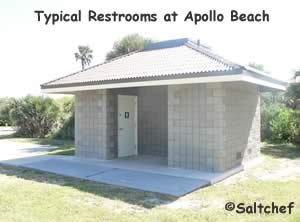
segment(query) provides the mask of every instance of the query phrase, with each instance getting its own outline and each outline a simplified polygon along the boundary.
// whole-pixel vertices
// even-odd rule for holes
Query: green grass
[[[264,221],[276,222],[287,221],[296,222],[300,221],[300,175],[291,174],[291,178],[284,178],[266,179],[265,176],[274,175],[278,172],[284,172],[300,164],[299,146],[289,145],[272,145],[266,144],[262,150],[264,162],[225,181],[196,191],[178,199],[167,196],[92,182],[23,168],[0,165],[0,221],[10,222],[15,221],[21,222],[26,221],[75,221],[141,221],[145,222],[152,221],[160,221],[164,222],[175,221]],[[285,205],[292,201],[296,202],[296,207],[291,215],[261,215],[257,214],[247,215],[224,211],[224,204],[229,201],[250,204],[254,201],[270,205],[272,201],[280,205]]]

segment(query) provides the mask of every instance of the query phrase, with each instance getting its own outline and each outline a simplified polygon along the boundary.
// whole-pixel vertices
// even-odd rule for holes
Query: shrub
[[[55,139],[68,139],[73,140],[74,138],[74,129],[75,125],[74,114],[67,119],[65,120],[64,121],[60,127],[53,133],[52,137]]]
[[[58,125],[52,136],[53,138],[58,139],[74,139],[74,129],[75,125],[74,110],[74,98],[72,97],[64,97],[60,99],[57,99],[57,103],[60,108],[60,111]]]
[[[271,121],[274,117],[278,115],[280,108],[284,106],[283,101],[283,95],[280,93],[263,93],[261,96],[261,136],[262,140],[271,140],[272,135],[271,126]]]
[[[38,97],[32,96],[27,96],[20,99],[15,99],[12,105],[12,108],[10,112],[10,117],[12,122],[17,128],[17,135],[21,136],[32,137],[44,137],[48,135],[51,131],[55,125],[58,119],[59,113],[59,108],[53,99],[47,97],[39,96]]]
[[[294,114],[294,118],[296,123],[295,138],[293,140],[294,142],[299,143],[300,143],[300,109],[296,109],[298,110],[295,110]]]
[[[295,109],[300,108],[300,84],[298,83],[291,83],[287,89],[285,93],[285,98],[287,106],[292,108]]]
[[[285,94],[281,93],[264,93],[261,97],[261,134],[262,140],[265,140],[273,142],[296,142],[300,140],[299,136],[300,134],[300,116],[298,111],[293,109],[286,106],[287,98]]]
[[[276,103],[274,104],[266,105],[262,105],[261,108],[261,136],[262,140],[270,140],[272,139],[271,122],[274,117],[277,116],[280,109],[280,104]]]
[[[11,98],[0,98],[0,126],[12,125],[11,122],[9,115],[9,113],[12,107],[13,99]]]
[[[272,133],[271,138],[273,141],[284,142],[291,142],[295,140],[297,133],[298,125],[296,116],[294,111],[291,109],[281,106],[278,110],[276,114],[272,119],[270,124],[270,128]]]

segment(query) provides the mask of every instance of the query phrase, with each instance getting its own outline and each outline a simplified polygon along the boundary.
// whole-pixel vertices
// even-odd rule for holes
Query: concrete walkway
[[[137,170],[114,167],[110,167],[109,165],[101,164],[89,164],[79,159],[75,158],[73,159],[59,156],[55,158],[41,160],[30,163],[21,164],[22,166],[60,174],[99,182],[138,189],[148,191],[166,194],[174,196],[180,196],[199,188],[209,184],[209,182],[204,180],[172,176],[156,173],[145,172]]]
[[[154,172],[148,172],[138,169],[131,169],[130,164],[126,167],[123,160],[122,165],[113,165],[111,161],[101,161],[93,160],[89,161],[71,156],[47,155],[40,155],[32,151],[36,149],[28,144],[24,144],[24,148],[21,153],[19,152],[12,152],[18,154],[14,160],[12,157],[11,152],[5,159],[1,152],[0,163],[10,165],[26,167],[67,176],[90,180],[103,183],[138,189],[148,191],[176,196],[181,196],[194,190],[209,184],[209,181],[196,178],[192,178],[162,174],[158,171]],[[24,150],[32,150],[21,158],[21,156]],[[0,146],[1,148],[4,141],[0,141]],[[11,142],[4,142],[7,145]],[[146,166],[141,165],[141,169]]]
[[[25,143],[20,143],[2,139],[0,142],[0,163],[31,168],[53,173],[110,184],[170,195],[178,197],[215,182],[223,178],[224,174],[211,173],[189,170],[169,168],[166,165],[165,160],[148,156],[141,156],[104,161],[86,159],[82,159],[72,156],[46,155],[41,155],[40,151],[54,148],[55,147]]]

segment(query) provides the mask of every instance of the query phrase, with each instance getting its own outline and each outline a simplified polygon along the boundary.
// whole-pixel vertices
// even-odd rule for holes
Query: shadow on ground
[[[29,138],[23,137],[19,137],[15,135],[17,134],[10,134],[8,135],[0,135],[0,140],[4,140],[9,139],[16,142],[26,142],[34,144],[49,146],[58,147],[56,148],[50,148],[44,149],[46,148],[41,148],[40,150],[35,148],[31,150],[29,149],[24,149],[24,151],[31,152],[36,152],[41,151],[39,152],[44,152],[44,154],[53,155],[66,155],[71,156],[75,155],[75,148],[74,141],[72,140],[55,139],[49,138],[33,138],[27,137]]]
[[[15,138],[15,134],[9,134],[7,135],[0,135],[0,140],[3,139],[10,139]]]
[[[45,183],[52,184],[69,187],[79,190],[83,192],[87,192],[101,197],[108,198],[112,200],[118,200],[123,201],[130,204],[150,209],[160,205],[166,204],[176,200],[177,198],[165,195],[143,191],[130,188],[126,188],[112,185],[108,185],[82,179],[79,179],[71,177],[63,176],[52,173],[45,172],[37,170],[27,169],[29,168],[11,166],[0,164],[0,174],[8,176],[12,176],[23,179],[28,180],[34,181],[40,183]]]
[[[276,158],[281,158],[296,159],[300,159],[300,145],[288,144],[267,144],[262,147],[261,152],[262,154]]]

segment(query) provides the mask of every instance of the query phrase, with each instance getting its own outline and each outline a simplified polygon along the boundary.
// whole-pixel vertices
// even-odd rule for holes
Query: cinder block
[[[193,158],[193,162],[192,167],[211,170],[223,171],[232,167],[236,163],[234,156],[237,150],[251,150],[251,152],[245,152],[244,159],[254,158],[259,151],[259,128],[260,121],[259,114],[259,97],[256,85],[236,83],[214,83],[210,84],[198,84],[191,87],[177,85],[176,95],[182,102],[175,109],[183,123],[174,124],[177,126],[175,130],[168,133],[174,133],[173,139],[175,143],[182,145],[181,149],[187,149],[191,145],[182,135],[190,135],[189,127],[191,128],[193,144],[196,144],[195,133],[199,136],[199,155]],[[179,165],[183,166],[190,167],[190,163],[184,163],[180,162]],[[175,92],[168,90],[169,98]],[[182,150],[181,153],[186,153],[190,155],[189,151]],[[180,161],[187,161],[188,158],[181,158]],[[213,150],[213,154],[205,149]],[[169,100],[169,106],[174,104]],[[192,115],[192,125],[189,121]],[[219,159],[213,160],[214,156]]]

